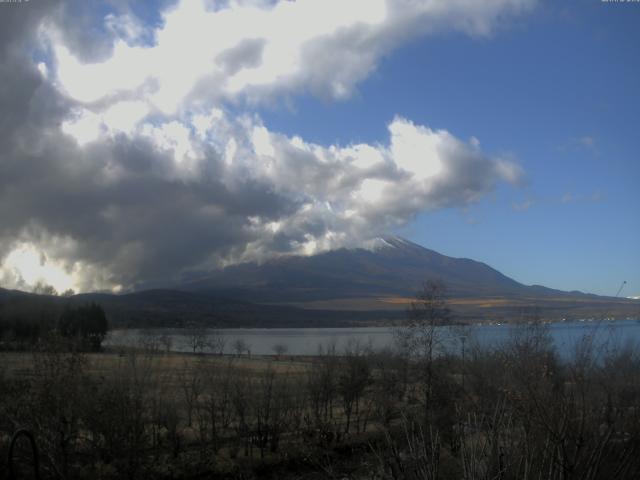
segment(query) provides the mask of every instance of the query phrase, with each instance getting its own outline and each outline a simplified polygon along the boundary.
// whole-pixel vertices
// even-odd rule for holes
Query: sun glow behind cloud
[[[85,109],[81,109],[75,116],[62,123],[61,130],[66,134],[75,139],[80,146],[84,146],[89,143],[95,141],[101,137],[104,125],[99,115]]]
[[[77,288],[77,280],[75,272],[69,273],[60,265],[55,262],[48,259],[44,252],[38,250],[32,244],[24,243],[12,250],[4,260],[0,269],[0,273],[4,273],[4,277],[13,276],[16,286],[29,287],[33,287],[39,283],[52,286],[59,292],[71,289]]]

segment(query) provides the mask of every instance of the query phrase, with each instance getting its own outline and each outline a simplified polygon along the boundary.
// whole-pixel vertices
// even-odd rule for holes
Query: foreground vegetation
[[[107,323],[100,307],[65,308],[55,321],[36,322],[38,335],[17,335],[22,325],[10,322],[13,346],[28,345],[31,350],[0,351],[0,458],[11,460],[0,467],[2,477],[30,478],[36,459],[41,477],[57,479],[236,478],[442,480],[640,478],[640,352],[631,345],[594,343],[594,336],[585,336],[572,353],[555,351],[546,326],[530,317],[505,343],[493,348],[480,348],[462,327],[438,328],[452,323],[441,285],[429,282],[412,306],[406,325],[397,330],[396,348],[379,352],[354,342],[341,351],[327,345],[312,357],[287,357],[285,345],[274,349],[275,357],[250,357],[244,345],[234,345],[235,356],[223,356],[223,337],[207,347],[219,354],[197,354],[212,338],[195,329],[190,334],[193,355],[170,353],[169,337],[145,335],[137,349],[98,353]]]
[[[41,473],[44,478],[320,478],[405,479],[567,479],[640,478],[640,357],[634,348],[595,348],[587,336],[569,362],[561,362],[552,347],[545,326],[530,325],[496,349],[479,349],[469,340],[463,351],[435,354],[441,340],[429,322],[418,322],[403,331],[396,351],[375,352],[355,343],[340,353],[328,347],[312,358],[295,359],[169,354],[153,349],[115,353],[83,353],[70,347],[68,338],[51,337],[32,353],[2,353],[0,359],[0,456],[6,458],[11,433],[22,426],[33,432],[38,447]],[[16,468],[28,473],[32,456],[23,438],[14,456]]]

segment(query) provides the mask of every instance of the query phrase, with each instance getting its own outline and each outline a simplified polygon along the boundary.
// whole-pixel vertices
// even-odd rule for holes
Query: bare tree
[[[150,353],[157,353],[160,347],[159,335],[155,331],[151,330],[143,330],[137,342],[139,347],[144,350]]]
[[[435,356],[442,350],[444,333],[441,327],[449,324],[451,319],[451,313],[446,300],[446,286],[440,281],[430,280],[425,283],[408,311],[406,324],[396,332],[397,339],[402,348],[418,361],[426,411],[429,410],[433,391],[434,371],[433,365]]]
[[[86,384],[85,379],[87,360],[84,355],[75,351],[68,352],[69,342],[59,336],[52,336],[42,343],[39,351],[34,353],[34,370],[25,401],[30,412],[30,423],[34,426],[40,449],[53,476],[67,479],[71,474],[73,456],[77,453],[78,441],[81,432],[82,400],[86,395]]]
[[[319,347],[318,354],[306,376],[306,388],[308,399],[310,403],[310,413],[304,418],[309,434],[313,436],[318,436],[321,443],[329,443],[338,437],[338,428],[334,421],[334,403],[337,397],[339,361],[334,343],[326,348]]]
[[[233,380],[237,376],[238,372],[234,366],[231,358],[221,367],[211,365],[207,365],[203,372],[204,379],[202,400],[200,403],[200,408],[199,415],[202,425],[207,427],[209,437],[213,452],[217,452],[221,445],[221,441],[226,430],[230,428],[233,415],[232,403],[233,385]]]
[[[198,400],[203,390],[202,370],[199,364],[195,366],[191,365],[189,361],[185,358],[183,371],[180,377],[180,385],[183,396],[184,405],[187,415],[187,426],[191,428],[193,421],[193,413],[197,405]]]
[[[273,351],[276,355],[278,359],[279,359],[288,352],[288,347],[287,345],[282,343],[278,343],[278,344],[273,345],[272,349]]]
[[[345,434],[348,434],[350,430],[352,419],[356,419],[356,430],[359,431],[361,409],[361,405],[366,389],[370,384],[372,380],[372,374],[370,360],[366,352],[358,342],[350,342],[345,350],[338,380],[338,388],[342,401],[344,413],[346,418],[345,429]]]
[[[169,353],[170,352],[173,345],[173,338],[168,333],[164,332],[159,336],[158,340],[165,353]]]
[[[211,352],[218,355],[223,355],[225,347],[227,343],[227,339],[223,333],[219,329],[215,328],[209,330],[209,333],[207,341],[207,345]]]
[[[241,356],[244,352],[249,352],[249,346],[247,342],[243,339],[239,338],[240,339],[236,339],[233,343],[233,349],[237,356]]]
[[[57,296],[58,294],[57,290],[52,286],[39,280],[33,288],[33,293],[40,295]]]
[[[385,432],[385,436],[383,444],[372,449],[378,465],[376,478],[399,480],[435,480],[439,478],[441,458],[440,452],[441,448],[441,440],[437,431],[430,427],[425,430],[421,425],[406,418],[402,418],[402,429],[399,435],[393,435],[389,432]]]
[[[372,376],[373,382],[371,394],[372,399],[375,410],[375,416],[381,423],[383,427],[389,428],[393,420],[399,417],[403,404],[408,378],[406,357],[397,354],[389,350],[385,350],[374,353],[371,358],[375,375],[376,376]]]
[[[187,344],[190,348],[194,354],[197,353],[202,353],[208,345],[207,335],[207,331],[202,328],[191,328],[185,332],[186,340]]]
[[[252,448],[252,443],[250,438],[252,428],[250,414],[252,397],[251,390],[251,379],[245,375],[237,375],[233,380],[231,388],[231,403],[233,407],[234,416],[232,426],[236,433],[237,445],[232,449],[230,453],[233,458],[236,454],[241,444],[244,450],[244,456],[249,456]]]
[[[157,433],[149,424],[156,420],[157,407],[154,402],[163,397],[159,394],[160,379],[156,374],[155,355],[138,355],[133,352],[119,360],[119,364],[114,367],[113,375],[96,385],[96,394],[86,399],[86,411],[83,421],[84,428],[89,432],[94,453],[100,461],[112,464],[119,478],[133,479],[139,477],[141,469],[148,465],[147,449],[156,439]]]

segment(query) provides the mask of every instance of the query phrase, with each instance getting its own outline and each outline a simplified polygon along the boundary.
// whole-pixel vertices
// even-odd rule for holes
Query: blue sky
[[[481,40],[457,34],[416,41],[385,58],[375,74],[360,86],[355,98],[342,102],[326,102],[310,95],[297,98],[292,109],[265,109],[261,113],[271,128],[324,143],[380,140],[386,136],[384,125],[398,114],[434,128],[446,128],[460,138],[477,137],[485,150],[512,154],[527,172],[527,184],[521,188],[502,188],[476,205],[421,214],[397,233],[447,255],[481,260],[524,283],[536,283],[556,288],[614,295],[624,279],[628,282],[623,293],[638,294],[640,286],[640,187],[640,5],[603,4],[598,1],[574,2],[546,2],[529,15]]]
[[[0,67],[7,88],[0,92],[4,141],[0,156],[0,286],[29,289],[40,281],[63,289],[124,291],[174,283],[187,275],[245,261],[262,261],[285,254],[312,254],[334,248],[366,245],[377,236],[394,233],[447,255],[478,259],[523,283],[612,295],[626,279],[625,295],[640,295],[639,149],[640,145],[640,2],[520,0],[448,0],[425,2],[406,0],[321,1],[109,0],[71,0],[0,5],[10,13],[0,18],[4,38]]]

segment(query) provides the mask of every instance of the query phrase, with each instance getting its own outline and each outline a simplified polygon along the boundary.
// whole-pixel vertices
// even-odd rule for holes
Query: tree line
[[[75,348],[79,347],[95,351],[99,350],[109,328],[108,319],[102,307],[94,302],[80,305],[63,304],[47,297],[39,296],[25,295],[20,297],[14,297],[6,300],[0,304],[0,350],[26,350],[31,349],[40,342],[50,336],[57,335],[68,340],[73,343]]]

